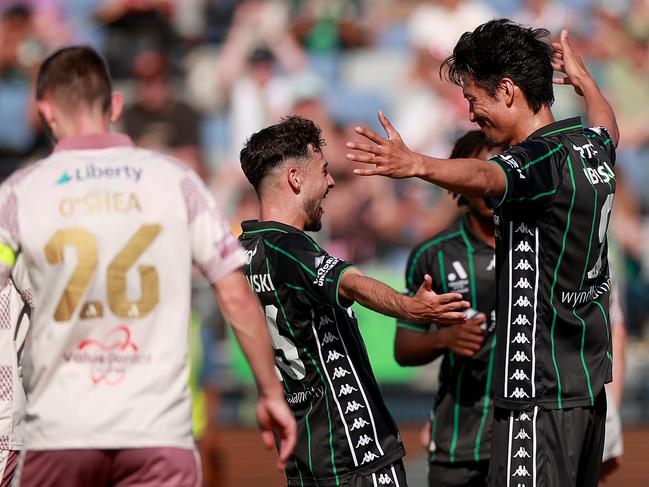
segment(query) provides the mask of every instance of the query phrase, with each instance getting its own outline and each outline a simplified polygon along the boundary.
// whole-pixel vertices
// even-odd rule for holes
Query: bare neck
[[[99,115],[91,112],[81,112],[68,118],[60,118],[57,125],[57,129],[55,133],[57,140],[63,140],[67,138],[80,135],[97,134],[106,133],[110,132],[110,121],[108,117],[103,115]]]
[[[274,221],[288,225],[303,230],[305,225],[305,218],[303,212],[296,207],[292,199],[287,198],[267,199],[262,198],[260,202],[260,221]]]
[[[534,114],[530,112],[527,116],[522,116],[520,121],[516,125],[514,132],[514,136],[511,142],[511,146],[517,144],[529,137],[532,133],[545,126],[554,122],[555,120],[550,108],[544,105],[538,113]]]

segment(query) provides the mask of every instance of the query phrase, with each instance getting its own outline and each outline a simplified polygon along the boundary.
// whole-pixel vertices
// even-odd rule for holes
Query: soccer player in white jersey
[[[105,62],[94,50],[84,47],[67,47],[51,55],[40,65],[35,100],[41,117],[57,143],[53,155],[11,176],[0,188],[0,289],[8,282],[13,256],[22,255],[35,293],[28,352],[25,357],[27,398],[25,452],[20,479],[20,486],[197,486],[199,481],[192,431],[187,356],[191,263],[195,263],[212,285],[223,314],[229,319],[254,371],[260,393],[257,414],[265,444],[272,446],[274,428],[281,444],[278,465],[284,464],[295,441],[295,423],[283,397],[282,389],[274,373],[272,351],[261,309],[239,268],[246,259],[200,178],[174,160],[151,151],[135,148],[126,136],[110,132],[110,125],[119,115],[123,103],[120,94],[113,94]]]
[[[25,402],[25,396],[22,384],[22,366],[21,361],[26,337],[29,327],[29,318],[31,310],[31,290],[28,284],[22,258],[14,270],[12,281],[17,281],[21,291],[12,283],[5,286],[0,292],[0,487],[9,487],[12,482],[17,464],[20,451],[23,447]]]

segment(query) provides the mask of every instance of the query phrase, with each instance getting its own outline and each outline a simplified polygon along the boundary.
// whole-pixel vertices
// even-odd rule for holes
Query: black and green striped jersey
[[[495,406],[521,410],[536,406],[553,409],[591,405],[611,375],[609,312],[610,283],[608,266],[606,233],[615,190],[615,150],[609,134],[604,128],[583,128],[579,117],[550,124],[538,130],[523,142],[492,158],[503,170],[507,179],[507,188],[500,201],[491,201],[496,206],[497,352],[494,388]]]
[[[240,241],[247,253],[248,263],[244,271],[265,310],[276,359],[276,368],[285,389],[285,395],[298,424],[297,444],[286,470],[290,485],[323,486],[343,485],[351,473],[372,473],[402,457],[405,453],[397,427],[384,402],[373,374],[365,347],[350,303],[339,296],[339,283],[342,275],[351,265],[330,255],[305,233],[293,227],[273,221],[247,221],[242,224],[243,232]]]
[[[445,351],[440,371],[439,388],[431,415],[431,461],[448,462],[470,462],[488,459],[490,452],[491,423],[493,416],[491,385],[495,358],[496,338],[494,330],[495,324],[495,251],[472,232],[466,216],[462,219],[441,233],[418,244],[410,254],[406,268],[406,284],[408,294],[414,295],[423,282],[426,274],[432,275],[433,283],[432,288],[436,293],[458,292],[470,303],[472,308],[487,315],[487,335],[480,350],[471,358],[457,356],[451,351]],[[432,325],[413,322],[398,321],[397,326],[427,333]]]

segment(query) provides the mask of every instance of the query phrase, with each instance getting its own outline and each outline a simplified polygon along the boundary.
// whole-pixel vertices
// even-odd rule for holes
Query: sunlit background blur
[[[622,137],[617,158],[618,188],[610,233],[616,278],[621,285],[628,336],[622,417],[629,433],[649,423],[649,190],[649,0],[526,0],[461,1],[457,0],[41,0],[20,1],[0,0],[0,174],[3,179],[15,169],[46,155],[52,147],[39,125],[32,98],[34,77],[40,60],[55,47],[74,42],[94,45],[107,58],[116,88],[125,94],[127,105],[118,129],[127,132],[138,145],[171,153],[193,167],[208,183],[237,233],[241,219],[257,218],[256,198],[238,166],[238,153],[247,136],[291,113],[315,120],[322,128],[327,144],[324,150],[337,185],[326,201],[323,231],[316,237],[330,253],[359,265],[367,273],[402,289],[405,258],[414,244],[444,228],[458,216],[458,207],[445,193],[421,181],[394,181],[380,178],[362,179],[353,175],[344,144],[359,122],[377,129],[376,110],[383,109],[412,149],[435,156],[447,156],[455,138],[472,127],[460,89],[439,79],[438,66],[462,33],[491,18],[501,16],[548,29],[556,39],[562,27],[569,27],[571,38],[616,111]],[[204,462],[227,470],[221,431],[253,422],[254,391],[246,366],[220,318],[206,283],[196,278],[192,330],[192,386],[195,392],[196,432],[205,451]],[[427,416],[436,383],[436,367],[402,368],[392,360],[394,321],[357,309],[373,364],[394,415],[403,424],[419,425]],[[570,87],[557,88],[554,110],[557,119],[583,114],[583,106]],[[209,474],[205,485],[227,485],[222,476]],[[424,458],[415,441],[408,459]]]

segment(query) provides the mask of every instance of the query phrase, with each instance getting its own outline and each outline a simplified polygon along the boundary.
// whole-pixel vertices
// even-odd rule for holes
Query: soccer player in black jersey
[[[406,266],[406,286],[409,296],[415,293],[428,273],[433,279],[433,290],[440,292],[460,292],[480,314],[461,325],[442,327],[433,324],[398,321],[395,342],[395,359],[402,365],[422,365],[444,356],[438,380],[440,384],[428,428],[430,457],[429,474],[429,487],[486,487],[493,409],[491,387],[495,358],[495,243],[493,213],[486,205],[483,199],[460,196],[458,203],[467,207],[467,214],[446,230],[418,244],[411,253]],[[503,150],[487,139],[481,131],[471,131],[456,141],[450,159],[473,157],[485,159]]]
[[[313,122],[297,117],[290,117],[251,136],[241,153],[241,167],[260,199],[260,220],[243,222],[240,240],[248,255],[248,263],[243,270],[265,310],[276,359],[276,367],[285,389],[285,395],[298,424],[297,445],[286,469],[289,486],[406,486],[405,473],[401,459],[405,453],[398,430],[382,399],[351,306],[354,301],[381,313],[408,320],[461,324],[467,316],[461,311],[469,306],[459,293],[437,294],[431,291],[431,277],[426,275],[423,284],[414,296],[408,297],[379,282],[365,276],[348,263],[328,254],[304,231],[317,231],[321,228],[322,202],[334,184],[321,150],[323,142],[319,129]]]
[[[487,162],[472,158],[449,160],[432,158],[411,152],[383,114],[378,115],[388,135],[387,140],[364,127],[356,130],[375,144],[347,143],[365,154],[348,154],[350,160],[376,165],[372,168],[354,170],[358,175],[384,175],[397,178],[417,176],[465,196],[489,198],[495,210],[496,236],[497,327],[496,363],[493,377],[495,410],[490,463],[490,486],[596,486],[601,465],[606,405],[604,383],[611,380],[609,309],[610,282],[608,269],[606,232],[615,190],[614,161],[619,135],[613,110],[570,45],[565,29],[559,43],[547,44],[548,31],[523,27],[504,19],[490,21],[463,35],[444,64],[448,78],[460,85],[469,104],[470,120],[477,122],[488,137],[510,148]],[[554,100],[552,83],[572,85],[586,103],[589,128],[583,127],[579,118],[555,122],[549,107]],[[567,75],[553,79],[553,70]]]

